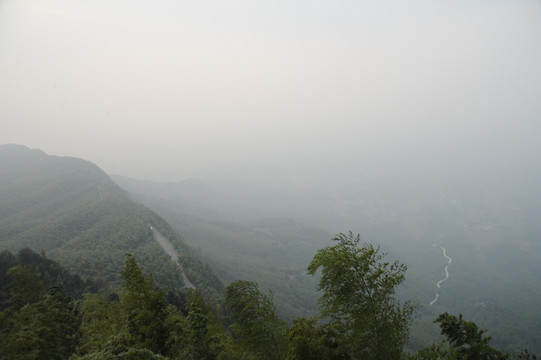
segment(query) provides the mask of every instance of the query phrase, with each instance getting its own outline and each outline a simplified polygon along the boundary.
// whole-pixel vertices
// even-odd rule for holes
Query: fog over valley
[[[0,0],[0,251],[12,266],[30,257],[44,266],[40,251],[85,280],[67,292],[78,301],[82,285],[100,295],[113,291],[125,308],[127,271],[157,274],[146,285],[170,289],[164,299],[186,314],[205,302],[230,305],[232,292],[257,291],[239,279],[253,282],[275,302],[277,314],[271,328],[286,331],[296,318],[321,315],[322,303],[318,283],[325,278],[324,267],[310,271],[336,241],[351,245],[360,233],[359,247],[372,244],[388,255],[385,259],[406,265],[405,279],[390,293],[405,304],[414,303],[408,341],[392,340],[420,360],[419,349],[441,341],[440,324],[463,320],[442,315],[460,315],[486,329],[496,348],[511,352],[528,349],[541,354],[541,286],[541,140],[541,2],[532,0],[504,1],[307,1],[144,1]],[[100,340],[73,350],[83,360],[107,342]],[[174,359],[189,355],[154,347],[126,344]],[[231,344],[242,344],[239,325],[223,324]],[[6,291],[0,293],[0,320],[11,302]],[[352,360],[365,357],[346,345]],[[1,265],[1,283],[9,267]],[[356,341],[337,336],[349,346]],[[261,358],[257,345],[251,358]],[[446,353],[447,359],[466,350]],[[330,334],[312,324],[308,328]]]

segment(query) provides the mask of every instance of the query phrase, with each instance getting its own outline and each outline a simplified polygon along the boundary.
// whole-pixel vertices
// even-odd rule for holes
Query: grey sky
[[[358,164],[429,155],[443,160],[455,156],[499,156],[516,151],[539,158],[541,128],[541,1],[254,1],[0,0],[0,143],[19,143],[51,154],[84,157],[111,173],[158,180],[170,180],[219,175],[266,176],[277,173],[316,174],[331,164]]]

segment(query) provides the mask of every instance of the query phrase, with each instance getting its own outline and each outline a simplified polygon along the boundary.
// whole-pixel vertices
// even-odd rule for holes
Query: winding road
[[[152,230],[154,239],[171,258],[171,259],[179,268],[181,272],[185,288],[195,289],[196,288],[186,275],[179,261],[178,255],[174,248],[173,244],[156,229],[155,227],[151,226],[150,229]]]
[[[435,298],[430,302],[431,307],[438,299],[439,297],[439,290],[441,286],[441,283],[447,280],[449,276],[448,268],[452,261],[452,258],[446,255],[446,249],[442,247],[439,248],[442,249],[443,253],[443,255],[448,261],[447,265],[445,267],[445,274],[446,274],[445,278],[437,282],[437,290]],[[434,246],[436,246],[435,243]]]

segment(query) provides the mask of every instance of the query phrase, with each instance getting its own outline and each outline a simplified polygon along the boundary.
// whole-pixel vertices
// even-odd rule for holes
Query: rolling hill
[[[221,297],[223,293],[223,286],[207,265],[203,264],[189,249],[178,234],[158,215],[144,206],[131,201],[124,190],[120,189],[102,170],[90,162],[78,158],[50,156],[41,151],[17,145],[1,145],[0,153],[0,251],[5,250],[16,252],[26,247],[38,252],[45,252],[47,256],[62,263],[68,270],[81,276],[101,280],[111,287],[119,285],[119,274],[124,264],[125,254],[130,253],[136,258],[145,272],[153,273],[157,285],[163,288],[179,289],[183,287],[182,273],[153,239],[152,226],[166,236],[174,245],[179,255],[179,261],[192,282],[210,296]]]

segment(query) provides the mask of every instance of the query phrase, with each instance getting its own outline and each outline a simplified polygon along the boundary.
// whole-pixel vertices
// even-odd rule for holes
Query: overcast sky
[[[82,157],[95,163],[107,172],[142,179],[179,181],[187,178],[213,176],[270,176],[274,174],[316,174],[337,163],[354,167],[396,159],[402,161],[426,155],[443,162],[452,157],[500,157],[514,152],[540,160],[541,126],[541,1],[456,1],[266,0],[252,1],[108,0],[0,0],[0,143],[16,143],[43,150],[49,154]]]

